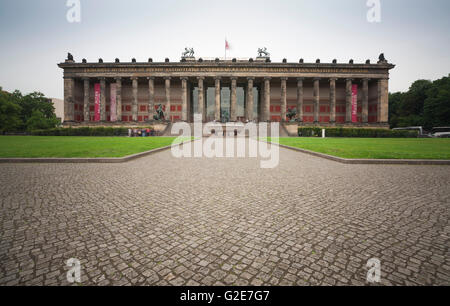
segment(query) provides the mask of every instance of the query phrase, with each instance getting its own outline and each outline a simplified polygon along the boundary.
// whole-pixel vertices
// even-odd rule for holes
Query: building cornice
[[[109,63],[85,63],[65,62],[57,65],[64,70],[64,77],[77,78],[89,77],[93,78],[104,77],[110,78],[119,77],[127,78],[134,77],[142,78],[151,77],[161,78],[170,77],[177,79],[181,77],[187,77],[191,78],[204,77],[210,78],[221,77],[228,78],[232,77],[243,78],[251,77],[260,79],[266,77],[271,77],[275,78],[286,77],[290,80],[294,80],[299,77],[311,78],[315,77],[328,78],[332,77],[341,79],[351,77],[356,79],[361,78],[367,78],[376,79],[389,77],[389,70],[395,67],[395,65],[386,63],[371,64],[295,63],[277,63],[257,61],[252,62],[246,61],[235,62],[229,61],[189,61],[185,62],[177,62]]]
[[[330,63],[284,63],[248,62],[241,62],[221,61],[217,62],[213,61],[207,61],[199,62],[147,62],[135,63],[131,62],[127,63],[117,63],[113,62],[103,63],[77,63],[67,62],[59,63],[58,66],[63,69],[70,68],[136,68],[155,67],[162,68],[185,67],[222,67],[259,68],[312,68],[327,69],[335,68],[358,69],[364,68],[365,69],[392,69],[396,66],[393,64],[356,64],[340,63],[336,64]]]

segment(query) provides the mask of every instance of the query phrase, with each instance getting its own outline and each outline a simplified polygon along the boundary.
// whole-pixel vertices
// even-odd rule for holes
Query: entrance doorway
[[[220,122],[225,123],[231,121],[231,85],[224,82],[221,84],[220,97]],[[236,113],[237,121],[244,122],[246,121],[247,107],[247,83],[238,83],[236,89]],[[204,117],[207,123],[215,120],[215,87],[210,85],[205,84],[204,93]],[[259,87],[255,85],[253,89],[253,120],[258,121],[259,117],[260,93]],[[191,87],[190,99],[192,107],[191,108],[193,114],[198,112],[198,87]]]

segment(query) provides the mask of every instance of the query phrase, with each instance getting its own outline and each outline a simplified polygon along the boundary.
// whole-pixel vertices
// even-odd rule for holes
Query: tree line
[[[54,128],[60,124],[60,120],[56,117],[53,103],[41,93],[35,92],[25,95],[17,90],[11,93],[5,91],[4,92],[0,86],[0,133],[11,132],[30,132],[33,130]]]
[[[407,92],[398,92],[389,94],[389,122],[391,128],[414,126],[422,126],[428,130],[434,127],[450,126],[450,73],[449,76],[435,81],[423,80],[418,80],[413,83]]]

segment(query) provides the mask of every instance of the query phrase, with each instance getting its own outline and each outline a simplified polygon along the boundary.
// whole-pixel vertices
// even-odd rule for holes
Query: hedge
[[[113,128],[115,127],[82,127],[78,128],[57,128],[45,130],[35,130],[31,132],[31,135],[36,136],[127,136],[129,128],[125,127]],[[142,129],[147,129],[147,127],[143,127]]]
[[[326,137],[344,137],[375,138],[418,138],[418,132],[416,131],[391,130],[385,129],[374,129],[352,128],[324,128],[326,131]],[[301,137],[321,137],[322,133],[322,128],[318,127],[298,127],[298,135]]]

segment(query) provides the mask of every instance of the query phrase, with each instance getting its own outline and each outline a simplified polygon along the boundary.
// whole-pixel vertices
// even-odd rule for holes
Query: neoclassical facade
[[[295,118],[299,125],[388,127],[388,89],[389,71],[396,66],[387,62],[382,54],[378,62],[373,64],[368,59],[365,64],[350,63],[321,63],[319,59],[314,63],[306,63],[301,59],[297,64],[284,60],[280,63],[272,63],[268,57],[242,60],[234,59],[224,60],[218,59],[206,60],[199,58],[187,57],[178,62],[170,62],[168,58],[163,62],[155,62],[151,59],[146,62],[120,62],[118,58],[113,62],[107,63],[100,59],[97,63],[75,62],[69,53],[68,60],[57,65],[64,70],[64,122],[68,125],[117,125],[144,124],[153,120],[159,106],[163,108],[165,120],[192,122],[194,113],[202,113],[204,122],[217,121],[225,122],[250,121],[286,121],[291,109],[296,111]]]

